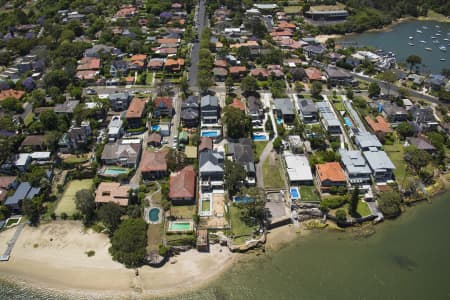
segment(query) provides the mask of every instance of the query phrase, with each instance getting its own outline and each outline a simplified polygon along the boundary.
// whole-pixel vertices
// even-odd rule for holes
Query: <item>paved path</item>
[[[0,261],[8,261],[9,259],[14,246],[22,231],[25,225],[24,223],[17,225],[16,231],[11,239],[8,243],[8,246],[6,250],[2,256],[0,256]]]
[[[342,95],[343,102],[347,110],[350,114],[352,118],[356,124],[360,132],[367,132],[367,130],[364,125],[357,112],[355,111],[350,102],[345,95]]]

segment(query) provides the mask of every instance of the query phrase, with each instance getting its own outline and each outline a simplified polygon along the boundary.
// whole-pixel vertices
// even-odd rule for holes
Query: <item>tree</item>
[[[247,76],[243,79],[242,80],[240,86],[243,93],[255,92],[257,89],[258,88],[257,81],[254,77],[250,76]]]
[[[420,174],[421,169],[428,165],[428,164],[431,160],[431,156],[426,151],[418,149],[417,147],[413,146],[407,146],[409,147],[405,147],[404,159],[408,164],[415,172],[416,174]]]
[[[84,220],[84,224],[90,224],[92,221],[94,216],[95,210],[95,200],[92,191],[91,191],[87,189],[83,189],[78,191],[77,190],[75,197],[76,208],[83,214]]]
[[[277,153],[278,152],[281,150],[282,143],[282,140],[280,136],[278,136],[274,139],[273,143],[273,147]]]
[[[381,89],[378,83],[374,82],[373,82],[369,84],[368,89],[368,93],[369,97],[379,96],[381,92]]]
[[[386,192],[382,192],[378,198],[377,200],[379,209],[383,213],[385,217],[395,217],[401,214],[400,206],[401,202],[401,197],[399,193],[395,191],[388,191]]]
[[[413,136],[415,131],[413,126],[410,123],[406,122],[402,122],[396,128],[398,133],[404,138]]]
[[[421,64],[422,60],[420,56],[416,55],[409,55],[406,60],[406,61],[410,66],[410,73],[412,69],[415,65]]]
[[[122,222],[114,233],[111,242],[111,246],[109,250],[114,260],[124,264],[125,266],[129,268],[141,266],[144,262],[146,253],[147,239],[147,225],[144,220],[139,218],[140,219],[128,219]]]
[[[169,150],[166,157],[167,161],[167,166],[170,171],[173,172],[180,170],[186,165],[186,156],[184,152],[178,151],[174,149],[169,149]]]
[[[200,136],[197,134],[193,134],[192,136],[191,134],[190,140],[192,144],[192,145],[197,146],[199,145],[200,141]]]
[[[119,205],[115,203],[107,203],[103,205],[102,205],[98,211],[98,216],[103,223],[108,229],[111,236],[116,230],[121,222],[122,211]]]
[[[230,106],[228,106],[224,109],[224,113],[223,120],[226,126],[227,132],[228,137],[235,139],[243,138],[248,137],[250,130],[251,126],[251,122],[250,118],[246,115],[244,111]]]
[[[343,209],[337,209],[335,214],[336,216],[337,221],[340,222],[345,222],[347,219],[347,214],[345,210]]]
[[[348,99],[353,99],[354,95],[353,89],[350,87],[347,89],[346,90],[346,95]]]
[[[389,70],[385,70],[381,75],[382,80],[383,80],[387,83],[388,91],[387,95],[389,96],[390,94],[390,90],[393,83],[397,80],[397,76],[396,75],[393,71]]]
[[[39,119],[42,124],[43,125],[45,130],[54,130],[57,128],[58,124],[58,116],[54,111],[50,110],[45,110],[40,114]]]
[[[321,92],[322,92],[322,83],[318,81],[314,81],[312,84],[311,89],[311,93],[313,97],[317,98],[319,97]]]
[[[325,43],[327,49],[329,49],[334,50],[335,48],[335,40],[331,38],[328,38]]]
[[[25,199],[22,204],[22,210],[24,214],[28,219],[30,221],[30,225],[32,226],[36,226],[39,224],[40,216],[42,209],[42,204],[40,198],[35,198],[33,199]]]
[[[231,195],[233,195],[239,190],[242,185],[242,184],[246,177],[246,172],[243,166],[240,164],[236,162],[227,159],[226,158],[224,167],[225,167],[224,177],[225,181],[225,186]]]
[[[349,210],[350,214],[354,216],[357,215],[357,208],[359,200],[359,188],[360,187],[356,186],[353,191],[350,200],[350,205]]]

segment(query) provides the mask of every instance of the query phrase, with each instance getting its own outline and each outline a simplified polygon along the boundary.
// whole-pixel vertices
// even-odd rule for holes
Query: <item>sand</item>
[[[210,253],[200,253],[196,250],[190,250],[172,258],[170,262],[161,268],[153,268],[146,266],[139,269],[139,276],[135,276],[135,271],[113,261],[108,252],[110,245],[109,238],[105,235],[96,233],[91,230],[85,232],[81,223],[74,221],[57,221],[35,228],[25,227],[13,250],[10,261],[0,263],[0,277],[12,281],[21,281],[40,288],[44,288],[56,291],[62,291],[66,294],[77,294],[88,295],[92,298],[110,296],[110,297],[145,296],[151,295],[160,296],[182,293],[205,285],[231,266],[237,255],[231,253],[227,248],[212,244]],[[0,250],[4,250],[15,228],[0,233]],[[87,257],[86,252],[91,250],[95,251],[95,256]]]
[[[327,39],[338,39],[344,37],[344,35],[336,34],[331,34],[329,35],[318,35],[314,37],[317,42],[320,43],[325,43]]]

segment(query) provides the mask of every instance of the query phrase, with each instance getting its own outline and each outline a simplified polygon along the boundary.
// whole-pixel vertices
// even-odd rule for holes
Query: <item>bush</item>
[[[95,251],[94,250],[90,250],[85,252],[88,257],[91,257],[95,255]]]
[[[348,199],[348,197],[346,196],[332,196],[323,199],[320,204],[320,206],[324,208],[335,209],[340,207],[346,203]]]
[[[66,220],[68,217],[67,213],[63,212],[62,214],[61,212],[61,218],[64,220]]]
[[[347,217],[347,214],[345,210],[343,209],[338,209],[336,212],[336,217],[338,222],[341,222],[346,221]]]
[[[164,257],[167,256],[170,250],[170,248],[165,246],[161,244],[159,246],[159,255]]]
[[[54,220],[56,219],[56,215],[53,211],[50,215],[51,219]]]

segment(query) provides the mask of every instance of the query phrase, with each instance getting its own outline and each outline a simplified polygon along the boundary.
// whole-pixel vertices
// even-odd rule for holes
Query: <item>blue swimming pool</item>
[[[160,131],[160,125],[154,125],[152,126],[151,127],[152,131]]]
[[[299,190],[297,187],[291,187],[290,190],[291,199],[296,200],[296,199],[300,199],[300,195]]]
[[[352,122],[349,117],[344,117],[344,121],[346,126],[351,127],[353,126]]]
[[[160,209],[158,208],[152,208],[151,210],[150,208],[149,215],[149,220],[152,222],[158,222],[159,220],[159,215]]]
[[[253,140],[256,141],[264,141],[268,140],[267,136],[266,135],[262,135],[254,134],[252,137]]]
[[[281,118],[277,118],[276,123],[279,125],[283,124],[283,119]]]
[[[219,131],[202,131],[201,134],[202,137],[218,137],[219,135]]]
[[[114,176],[123,174],[127,174],[129,171],[128,169],[124,168],[105,168],[103,174],[106,175]]]
[[[247,203],[255,201],[253,200],[255,199],[245,196],[233,196],[233,202],[240,203]]]

